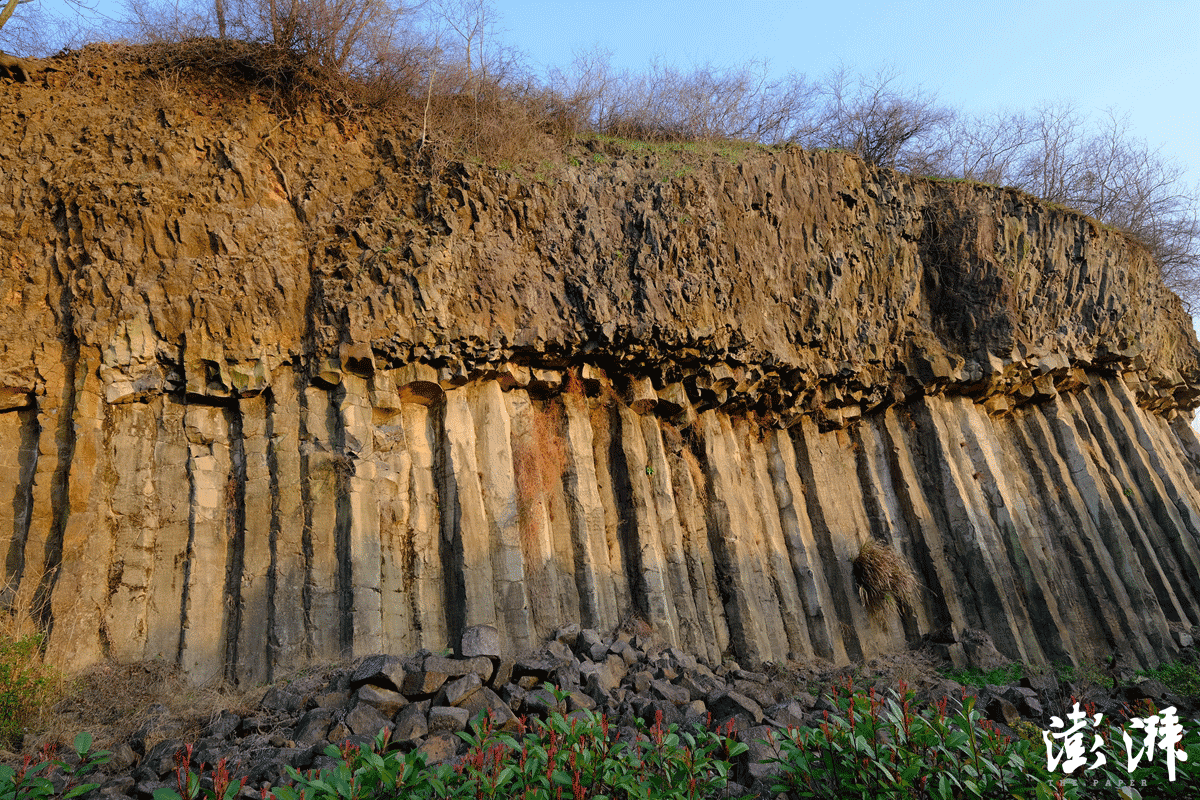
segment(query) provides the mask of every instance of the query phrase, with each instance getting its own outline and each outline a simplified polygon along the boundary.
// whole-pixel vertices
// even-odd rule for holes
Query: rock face
[[[1136,242],[1009,189],[933,182],[873,169],[840,152],[750,151],[736,157],[591,145],[548,178],[461,165],[431,175],[410,131],[304,111],[282,119],[251,98],[233,108],[153,79],[134,54],[89,48],[25,83],[0,83],[0,291],[6,312],[0,322],[0,542],[6,587],[0,601],[38,606],[51,624],[50,653],[66,667],[164,656],[201,681],[220,676],[256,683],[315,659],[443,648],[473,625],[493,625],[504,654],[527,652],[567,620],[602,629],[636,615],[674,646],[718,660],[726,652],[747,664],[814,656],[840,663],[896,648],[937,631],[965,659],[962,631],[983,630],[1008,659],[1075,662],[1121,649],[1143,664],[1169,657],[1200,615],[1200,447],[1187,424],[1200,392],[1200,350],[1183,309]],[[923,584],[916,607],[867,614],[850,563],[869,536],[893,545]]]

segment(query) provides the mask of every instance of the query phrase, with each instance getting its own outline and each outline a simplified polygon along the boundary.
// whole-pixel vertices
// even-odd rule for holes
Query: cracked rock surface
[[[672,645],[717,661],[728,653],[749,667],[794,655],[847,664],[947,629],[956,661],[972,660],[963,631],[983,630],[1010,660],[1077,663],[1122,646],[1143,666],[1171,657],[1200,615],[1200,446],[1187,425],[1200,393],[1200,350],[1179,300],[1164,287],[1144,250],[1123,235],[1009,189],[936,182],[868,168],[845,153],[749,149],[734,155],[587,143],[548,179],[468,164],[428,173],[411,129],[371,119],[333,118],[311,108],[280,118],[252,96],[233,106],[155,80],[137,52],[95,46],[0,87],[0,453],[0,543],[5,604],[46,602],[51,658],[67,668],[163,657],[199,683],[217,677],[258,684],[315,660],[442,648],[478,624],[496,629],[479,650],[530,651],[567,620],[602,630],[637,612]],[[917,602],[871,614],[861,603],[851,561],[869,537],[890,545],[919,577]]]

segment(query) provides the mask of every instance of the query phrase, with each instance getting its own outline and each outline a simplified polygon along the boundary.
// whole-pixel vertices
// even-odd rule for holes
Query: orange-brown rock
[[[495,625],[507,654],[530,649],[566,621],[607,628],[636,614],[674,644],[713,657],[730,651],[746,663],[815,656],[841,662],[898,647],[932,630],[985,630],[1006,658],[1076,662],[1121,646],[1144,664],[1175,653],[1174,633],[1200,622],[1200,446],[1186,424],[1200,394],[1200,351],[1187,316],[1142,248],[1123,235],[1009,189],[931,181],[868,168],[846,153],[748,149],[736,156],[589,143],[547,179],[472,164],[430,174],[411,130],[371,119],[332,118],[312,108],[281,118],[254,97],[225,106],[153,79],[134,53],[92,47],[21,83],[0,83],[0,479],[5,602],[46,604],[51,654],[65,666],[163,656],[201,681],[218,675],[256,683],[312,659],[446,647],[472,625]],[[924,587],[916,608],[871,615],[860,601],[850,562],[868,536],[894,544]]]

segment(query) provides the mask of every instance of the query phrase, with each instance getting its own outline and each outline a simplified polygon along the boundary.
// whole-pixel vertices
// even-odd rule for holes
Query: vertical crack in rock
[[[17,443],[15,464],[5,460],[3,483],[13,487],[11,503],[4,502],[8,498],[1,498],[0,519],[4,524],[5,530],[0,531],[0,542],[5,535],[9,537],[6,549],[3,580],[0,584],[0,607],[11,608],[20,589],[25,566],[26,550],[34,505],[34,481],[38,464],[39,443],[42,433],[36,408],[23,408],[0,415],[0,420],[4,425],[2,437],[6,443]],[[11,509],[11,520],[5,512]]]
[[[270,471],[270,563],[268,574],[268,613],[271,619],[268,629],[269,671],[273,674],[297,669],[311,658],[312,644],[309,635],[309,596],[308,577],[311,561],[311,511],[308,482],[307,440],[302,431],[306,423],[304,377],[289,363],[277,371],[266,394],[266,449],[267,467]]]
[[[1014,441],[1028,469],[1034,489],[1043,502],[1042,534],[1047,546],[1062,551],[1056,560],[1061,573],[1053,586],[1061,596],[1060,607],[1072,614],[1062,616],[1062,623],[1079,618],[1096,633],[1094,637],[1085,637],[1083,631],[1071,630],[1073,644],[1089,638],[1104,643],[1109,655],[1121,641],[1136,651],[1140,660],[1152,658],[1139,621],[1131,612],[1129,597],[1116,572],[1112,557],[1101,544],[1083,501],[1078,481],[1072,480],[1063,455],[1046,425],[1043,411],[1038,409],[1022,415],[1010,423]],[[1078,594],[1089,611],[1082,613],[1069,607],[1079,602]],[[1075,659],[1078,646],[1060,659],[1066,664]]]
[[[228,621],[226,631],[224,677],[235,684],[239,677],[238,665],[244,661],[252,661],[254,657],[249,651],[250,642],[242,640],[240,636],[246,612],[246,599],[242,593],[246,556],[246,491],[247,471],[242,410],[236,402],[223,410],[228,429],[229,453],[230,466],[225,485],[225,534],[229,549],[224,579],[224,592],[226,615]]]
[[[635,614],[649,622],[651,612],[638,542],[638,520],[634,503],[629,464],[624,451],[625,423],[619,411],[619,406],[614,405],[603,411],[606,415],[608,436],[606,458],[616,511],[616,540],[624,570],[623,577],[628,594],[630,605],[624,612]]]
[[[463,509],[457,480],[459,471],[466,475],[466,469],[459,464],[456,458],[451,430],[462,425],[461,412],[450,418],[452,403],[448,400],[437,405],[434,415],[435,440],[440,444],[434,450],[433,469],[437,479],[437,499],[439,507],[439,549],[443,582],[446,629],[449,641],[459,641],[467,626],[467,587],[468,575],[462,535]]]
[[[921,583],[922,605],[927,616],[926,630],[933,631],[951,630],[964,622],[959,608],[952,565],[952,554],[947,551],[942,538],[938,511],[930,506],[931,499],[921,478],[926,474],[924,464],[918,461],[920,454],[919,443],[913,443],[912,417],[906,414],[903,421],[895,408],[886,410],[880,429],[882,446],[887,454],[892,483],[888,488],[894,493],[903,519],[910,534],[909,553]]]
[[[1143,505],[1148,507],[1156,523],[1151,530],[1156,551],[1171,553],[1175,558],[1163,560],[1164,566],[1170,570],[1169,585],[1179,588],[1175,595],[1188,625],[1200,624],[1200,610],[1195,599],[1200,591],[1200,552],[1197,538],[1198,530],[1196,514],[1185,505],[1181,510],[1171,496],[1175,491],[1170,469],[1151,438],[1142,415],[1126,413],[1132,400],[1124,391],[1121,398],[1114,397],[1110,387],[1094,380],[1089,397],[1095,401],[1084,409],[1097,426],[1105,419],[1113,429],[1113,439],[1121,438],[1104,448],[1111,458],[1119,453],[1131,474],[1133,495],[1141,495]]]
[[[313,598],[313,526],[314,522],[312,490],[313,486],[311,456],[313,445],[309,435],[309,393],[307,384],[297,372],[297,385],[299,423],[298,430],[300,487],[303,524],[301,539],[301,550],[303,575],[301,597],[303,613],[304,648],[302,659],[309,660],[317,657],[316,629],[314,625]]]
[[[267,634],[265,641],[265,683],[272,683],[283,660],[288,636],[282,631],[284,623],[279,607],[281,570],[281,527],[283,500],[283,491],[280,461],[276,438],[284,433],[280,424],[280,404],[273,391],[268,390],[265,394],[265,415],[263,432],[269,504],[268,541],[268,569],[265,579],[265,626]]]
[[[84,267],[91,261],[82,245],[82,229],[77,206],[72,204],[69,211],[63,200],[59,199],[54,209],[54,225],[57,235],[53,266],[54,274],[61,287],[57,311],[62,365],[61,382],[57,387],[51,382],[47,388],[48,392],[58,391],[59,396],[48,405],[47,411],[54,416],[54,458],[50,462],[54,469],[50,484],[49,506],[51,510],[48,530],[42,532],[43,551],[38,565],[26,564],[26,576],[30,575],[31,565],[36,571],[36,587],[29,606],[40,618],[48,634],[52,633],[55,621],[51,612],[51,599],[62,558],[63,538],[71,508],[70,497],[70,477],[76,442],[75,419],[79,388],[77,370],[80,354],[80,345],[75,329],[74,297],[72,283],[76,269]]]
[[[338,649],[335,653],[340,657],[350,657],[354,650],[355,627],[354,620],[355,601],[353,588],[354,570],[351,536],[350,482],[356,471],[355,459],[347,452],[345,430],[339,407],[346,394],[345,386],[340,384],[328,393],[325,422],[333,472],[332,495],[325,500],[334,504],[332,540],[332,563],[325,565],[326,570],[331,568],[336,576],[337,617],[335,625],[338,632]]]
[[[851,585],[848,560],[839,557],[835,550],[833,541],[834,533],[826,520],[825,509],[814,491],[805,495],[806,511],[820,556],[825,568],[825,575],[831,590],[831,608],[826,610],[837,629],[831,632],[839,640],[848,658],[855,661],[863,659],[863,650],[854,623],[854,616],[849,604],[858,602],[856,589]],[[794,427],[793,442],[795,448],[799,476],[806,486],[814,487],[825,477],[815,473],[812,454],[810,448],[817,435],[815,426],[806,425]],[[841,486],[833,491],[842,491]]]

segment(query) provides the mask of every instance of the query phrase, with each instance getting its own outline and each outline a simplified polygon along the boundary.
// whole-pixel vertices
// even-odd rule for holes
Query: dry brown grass
[[[871,538],[867,538],[853,562],[853,571],[861,601],[871,614],[881,613],[891,608],[913,608],[917,599],[919,584],[916,575],[896,550]]]
[[[0,716],[0,749],[21,746],[22,732],[39,729],[47,715],[47,710],[62,693],[64,682],[61,673],[43,660],[45,630],[36,600],[36,587],[42,585],[44,578],[29,582],[31,588],[25,590],[14,580],[0,590]]]
[[[45,743],[56,742],[62,745],[71,742],[76,734],[86,731],[94,735],[97,748],[111,750],[142,735],[146,749],[167,738],[199,739],[205,727],[227,709],[245,716],[263,693],[262,687],[241,689],[221,682],[199,687],[189,685],[177,666],[160,659],[127,664],[100,664],[87,669],[66,684],[64,696],[43,715],[24,748],[27,752]]]

